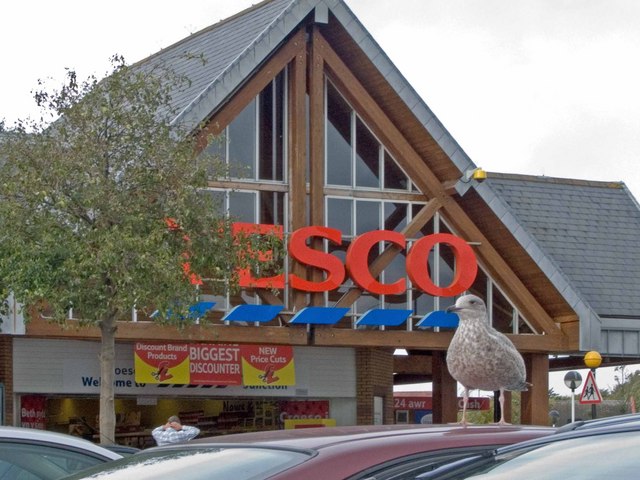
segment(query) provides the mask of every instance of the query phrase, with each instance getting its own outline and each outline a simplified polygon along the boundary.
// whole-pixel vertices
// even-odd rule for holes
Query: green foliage
[[[70,307],[84,323],[97,323],[109,318],[126,319],[133,306],[145,312],[174,312],[174,316],[165,320],[182,322],[187,308],[195,300],[196,290],[182,270],[187,257],[191,271],[207,279],[207,288],[217,294],[236,285],[235,266],[246,266],[257,261],[254,255],[242,255],[253,241],[253,250],[275,248],[274,262],[280,258],[281,244],[276,238],[254,238],[234,239],[212,196],[204,193],[210,172],[223,172],[213,159],[196,153],[195,137],[168,123],[175,116],[170,98],[187,80],[163,69],[144,70],[127,66],[121,58],[113,57],[113,70],[101,82],[92,77],[80,83],[74,71],[68,71],[66,82],[60,90],[36,92],[35,98],[43,113],[39,120],[20,121],[8,130],[0,144],[0,288],[13,291],[19,301],[28,306],[37,306],[50,318],[64,323]],[[179,229],[166,228],[168,217],[179,223]]]
[[[608,398],[628,402],[633,398],[636,404],[640,403],[640,369],[630,373],[626,372],[626,366],[620,366],[615,369],[618,374],[615,378],[616,384],[608,396]]]

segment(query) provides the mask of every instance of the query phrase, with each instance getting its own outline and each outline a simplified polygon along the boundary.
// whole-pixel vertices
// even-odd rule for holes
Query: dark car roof
[[[151,448],[105,467],[90,470],[70,478],[85,479],[95,474],[115,479],[156,479],[162,472],[174,475],[183,471],[182,478],[202,478],[203,474],[215,478],[231,478],[235,475],[245,475],[241,478],[267,478],[275,480],[358,480],[371,479],[381,469],[405,472],[405,468],[414,468],[417,461],[429,467],[467,455],[494,449],[499,446],[552,434],[556,428],[537,426],[508,426],[488,425],[463,427],[459,425],[386,425],[380,426],[327,427],[309,429],[268,431],[203,438],[184,443]]]
[[[391,443],[402,443],[406,438],[413,442],[417,438],[423,438],[427,441],[432,442],[434,446],[467,443],[477,444],[479,439],[490,437],[504,439],[504,443],[511,443],[511,438],[534,438],[550,434],[557,430],[552,427],[513,425],[502,426],[494,425],[472,425],[465,427],[455,424],[450,425],[395,425],[349,426],[310,428],[254,432],[216,436],[196,439],[191,443],[227,443],[268,444],[274,446],[308,449],[320,449],[343,444],[351,444],[350,449],[362,441],[370,442],[376,439]]]
[[[310,469],[306,462],[296,466],[273,478],[286,479],[324,480],[321,465],[331,465],[332,478],[346,478],[354,473],[385,462],[426,452],[461,449],[496,447],[552,434],[556,431],[553,427],[533,426],[512,426],[482,425],[465,427],[458,425],[385,425],[371,426],[332,427],[274,431],[227,435],[194,440],[190,443],[198,445],[262,445],[274,448],[288,448],[314,451],[317,455],[310,461],[315,467]]]

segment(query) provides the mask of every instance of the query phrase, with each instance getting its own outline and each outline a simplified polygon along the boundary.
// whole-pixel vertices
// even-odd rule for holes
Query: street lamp
[[[599,352],[595,351],[590,351],[585,354],[583,360],[585,365],[590,369],[593,374],[594,382],[596,375],[596,369],[600,366],[602,362],[602,358]],[[596,404],[592,402],[591,409],[592,419],[596,419]]]
[[[575,390],[580,386],[582,382],[582,378],[579,372],[575,371],[571,371],[566,374],[564,378],[564,382],[567,387],[571,389],[571,422],[575,422]]]

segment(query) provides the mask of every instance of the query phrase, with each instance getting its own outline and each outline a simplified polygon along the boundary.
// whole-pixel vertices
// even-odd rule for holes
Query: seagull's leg
[[[468,403],[469,393],[469,388],[465,387],[463,395],[463,410],[462,417],[460,423],[461,425],[466,426],[468,423],[466,419],[466,412]]]
[[[500,421],[497,423],[500,425],[510,425],[510,423],[506,422],[504,417],[505,413],[505,403],[504,388],[500,388],[499,400],[500,404],[501,416]]]

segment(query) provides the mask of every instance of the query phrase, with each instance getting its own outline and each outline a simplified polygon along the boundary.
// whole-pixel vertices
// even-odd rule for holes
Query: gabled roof
[[[483,212],[490,212],[494,225],[509,233],[512,243],[526,252],[530,270],[542,271],[559,292],[551,301],[558,304],[555,314],[561,317],[570,308],[578,315],[580,322],[580,349],[607,351],[601,346],[604,317],[640,318],[640,297],[633,291],[640,283],[640,259],[633,243],[640,232],[640,209],[624,185],[518,176],[494,175],[486,182],[472,185],[472,195],[462,191],[455,199],[466,209],[476,200],[482,203]],[[429,166],[442,183],[455,181],[475,165],[342,0],[267,0],[182,40],[139,63],[143,66],[162,64],[191,79],[191,85],[173,96],[178,113],[173,122],[194,131],[223,105],[298,28],[301,23],[312,14],[317,22],[332,24],[332,46],[344,57],[352,56],[351,65],[359,66],[358,79],[366,88],[384,83],[384,92],[376,97],[394,123],[405,122],[404,133],[421,156],[436,158]],[[640,356],[640,344],[631,352]],[[639,333],[640,325],[632,324],[631,328]],[[354,53],[353,46],[361,49]]]
[[[490,174],[487,183],[512,211],[521,226],[529,232],[543,252],[555,262],[566,278],[585,298],[600,317],[640,317],[640,249],[637,242],[640,237],[640,210],[636,201],[623,183],[597,182],[534,176]]]

